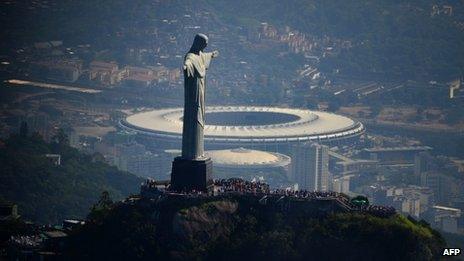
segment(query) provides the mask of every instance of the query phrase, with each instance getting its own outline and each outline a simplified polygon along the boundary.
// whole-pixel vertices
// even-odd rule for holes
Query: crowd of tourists
[[[311,200],[326,199],[333,199],[337,200],[353,210],[372,214],[378,216],[387,217],[396,213],[396,211],[393,207],[385,206],[364,205],[360,206],[353,205],[350,198],[346,195],[341,193],[330,191],[311,191],[303,190],[281,189],[277,189],[271,190],[268,184],[260,181],[250,181],[238,178],[232,178],[228,179],[217,179],[213,181],[213,186],[214,188],[212,192],[194,191],[183,191],[179,192],[171,191],[168,193],[182,195],[189,197],[209,196],[212,194],[237,194],[246,195],[269,196],[287,197],[290,199]],[[149,179],[142,185],[146,188],[156,188],[160,183]]]
[[[318,191],[297,190],[285,189],[279,189],[271,190],[268,184],[260,182],[252,182],[241,179],[235,178],[230,179],[222,179],[214,181],[214,185],[218,193],[228,193],[251,194],[262,194],[270,196],[282,196],[289,197],[293,199],[297,199],[312,200],[326,198],[336,199],[348,206],[351,207],[351,203],[349,197],[343,194],[331,191],[324,192]]]
[[[301,190],[283,189],[279,189],[271,190],[268,184],[259,181],[255,182],[247,181],[242,179],[234,178],[229,179],[220,179],[214,181],[214,185],[218,193],[225,192],[236,192],[242,194],[265,194],[282,196],[286,196],[296,198],[307,199],[330,198],[340,198],[345,201],[350,199],[343,194],[335,192],[330,191],[326,192],[314,191]]]
[[[382,206],[366,205],[361,207],[357,207],[352,204],[349,197],[346,195],[341,193],[330,191],[312,191],[302,190],[280,189],[271,190],[268,184],[261,182],[252,182],[237,178],[233,178],[229,179],[223,179],[215,180],[214,184],[217,193],[231,193],[260,195],[277,196],[283,196],[298,199],[314,200],[321,199],[335,199],[343,203],[347,206],[358,211],[370,213],[377,216],[387,217],[396,213],[396,211],[393,207],[387,206]]]
[[[278,189],[273,191],[272,190],[271,194],[276,194],[280,195],[293,197],[298,198],[316,199],[321,198],[333,198],[346,197],[342,194],[337,192],[329,191],[316,191],[298,190],[294,190]]]
[[[383,206],[373,205],[369,205],[359,209],[359,211],[371,214],[375,216],[382,217],[389,217],[395,214],[396,212],[395,208],[394,208],[390,206]]]
[[[41,245],[43,241],[43,238],[38,235],[25,236],[23,235],[20,235],[16,236],[11,236],[11,237],[8,242],[10,244],[28,248],[33,248],[37,247]]]
[[[269,194],[271,191],[269,185],[260,181],[254,182],[249,181],[237,178],[231,178],[229,179],[222,179],[214,180],[214,185],[217,192],[221,193],[234,192],[242,194]]]
[[[154,179],[146,179],[146,180],[143,184],[142,182],[142,187],[151,188],[156,188],[158,184]]]

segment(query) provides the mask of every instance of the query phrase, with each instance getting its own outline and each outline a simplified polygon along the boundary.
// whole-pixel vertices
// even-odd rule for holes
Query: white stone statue
[[[182,158],[189,160],[200,160],[204,159],[204,134],[203,134],[205,123],[205,100],[206,72],[212,59],[218,56],[219,52],[215,51],[209,53],[203,52],[208,43],[208,37],[203,34],[197,34],[194,39],[192,46],[184,59],[183,72],[184,70],[184,109],[183,124],[182,147]]]

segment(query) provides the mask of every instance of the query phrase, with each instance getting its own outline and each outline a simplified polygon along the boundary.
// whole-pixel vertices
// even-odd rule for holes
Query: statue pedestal
[[[171,182],[171,190],[178,191],[191,191],[193,190],[206,192],[210,190],[213,184],[212,177],[212,160],[209,158],[197,160],[190,160],[184,159],[180,157],[176,157],[172,163]]]

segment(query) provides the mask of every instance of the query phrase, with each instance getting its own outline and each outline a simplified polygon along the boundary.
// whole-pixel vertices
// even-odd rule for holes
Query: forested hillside
[[[119,171],[103,162],[98,156],[85,155],[66,145],[65,140],[59,140],[49,144],[43,141],[39,135],[26,136],[16,135],[0,142],[0,199],[10,201],[18,204],[19,213],[25,219],[40,223],[59,223],[65,218],[84,218],[92,205],[99,197],[103,191],[108,191],[111,196],[116,199],[121,199],[129,194],[138,192],[139,185],[142,179],[129,173]],[[57,166],[44,156],[49,153],[61,154],[61,165]]]

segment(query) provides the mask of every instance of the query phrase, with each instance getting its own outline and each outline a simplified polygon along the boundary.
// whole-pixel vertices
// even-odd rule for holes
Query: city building
[[[446,180],[444,176],[440,173],[436,171],[427,171],[422,173],[421,172],[420,180],[420,184],[421,186],[430,188],[433,191],[435,200],[437,202],[445,202],[447,201]]]
[[[341,193],[349,194],[351,193],[350,188],[350,178],[353,176],[351,175],[348,175],[344,176],[334,176],[332,182],[332,191],[338,192]]]
[[[459,232],[458,227],[458,221],[460,218],[462,214],[460,209],[442,206],[436,205],[432,207],[433,211],[433,215],[435,223],[434,224],[435,227],[445,232],[450,233],[457,233]]]
[[[137,87],[148,87],[154,83],[157,78],[155,75],[148,75],[136,74],[134,75],[130,75],[124,79],[124,83],[128,86]]]
[[[78,80],[82,72],[83,60],[74,59],[66,60],[54,59],[52,60],[46,60],[34,61],[29,64],[29,69],[32,75],[38,77],[44,78],[56,81],[74,82]]]
[[[292,157],[294,164],[292,164],[292,178],[298,185],[299,189],[302,189],[312,191],[329,191],[329,172],[328,168],[329,162],[329,155],[328,153],[329,149],[327,146],[313,143],[301,143],[293,146]]]
[[[452,207],[456,208],[461,210],[461,213],[464,213],[464,200],[455,200],[452,205]],[[461,232],[464,232],[464,215],[461,214],[461,216],[458,221],[458,226],[461,230]]]
[[[145,146],[141,144],[134,142],[133,143],[123,144],[119,144],[115,145],[116,153],[117,156],[127,156],[125,157],[131,156],[144,154],[144,153],[146,150]]]
[[[433,157],[431,156],[429,152],[425,151],[426,152],[421,152],[415,155],[414,160],[414,174],[416,177],[420,177],[422,173],[423,173],[430,170],[433,161]]]
[[[149,86],[155,83],[166,82],[170,82],[174,83],[180,80],[181,72],[179,69],[169,69],[163,66],[154,66],[142,67],[126,66],[125,69],[127,72],[127,77],[124,79],[125,83],[132,86],[145,87]]]
[[[411,185],[409,186],[405,186],[375,187],[372,193],[372,198],[374,203],[380,205],[388,205],[393,206],[404,214],[406,215],[410,215],[416,218],[428,218],[427,214],[430,209],[434,204],[434,195],[432,190],[426,187],[416,186]]]
[[[362,172],[374,171],[378,170],[379,166],[379,162],[375,160],[351,159],[339,154],[329,150],[329,155],[334,158],[339,160],[334,164],[332,169],[335,174],[342,176],[348,175],[359,174]]]
[[[155,171],[159,169],[160,164],[161,160],[159,155],[146,151],[145,153],[137,155],[127,156],[123,156],[119,158],[119,169],[130,172],[139,176],[148,177],[152,177],[156,176],[156,178],[160,178],[159,176],[155,175]]]
[[[108,163],[115,166],[121,170],[130,172],[139,176],[155,178],[157,180],[168,180],[169,178],[171,165],[174,158],[180,154],[180,150],[170,150],[158,151],[155,153],[146,149],[146,146],[136,142],[129,142],[131,143],[116,144],[115,146],[101,145],[97,147],[99,152],[103,154]]]
[[[29,133],[33,133],[36,132],[40,134],[43,138],[43,139],[47,141],[51,141],[51,140],[54,135],[54,126],[50,124],[50,117],[48,114],[44,113],[36,113],[36,114],[24,116],[19,117],[17,123],[18,121],[18,129],[19,129],[22,123],[25,122],[27,123],[28,131]]]
[[[89,80],[98,82],[100,84],[108,87],[113,86],[121,82],[124,77],[128,74],[126,69],[119,70],[119,65],[115,62],[92,61],[89,66]]]
[[[126,66],[125,68],[127,71],[128,72],[128,76],[142,75],[145,76],[154,76],[154,72],[152,69],[141,67],[130,66]]]
[[[412,146],[408,147],[380,147],[365,149],[363,152],[364,157],[372,160],[376,160],[383,164],[414,164],[416,155],[421,152],[429,151],[433,148],[426,146]]]
[[[452,158],[450,163],[456,168],[457,172],[462,173],[464,173],[464,160],[462,159]]]
[[[50,160],[50,162],[56,166],[60,166],[61,164],[61,155],[59,154],[45,154],[45,157]]]
[[[79,228],[85,225],[85,221],[81,220],[71,219],[65,219],[64,221],[63,219],[62,226],[63,230],[71,231],[77,228]]]
[[[413,195],[409,196],[398,196],[393,199],[393,203],[392,205],[398,210],[405,214],[410,215],[414,217],[419,218],[421,213],[421,205],[420,198],[416,195]]]

